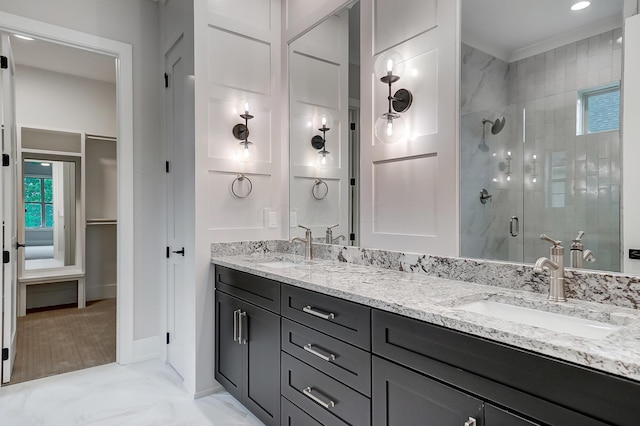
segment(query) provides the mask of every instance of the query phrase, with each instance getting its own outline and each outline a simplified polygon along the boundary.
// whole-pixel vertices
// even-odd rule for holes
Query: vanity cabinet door
[[[372,361],[373,367],[372,397],[373,405],[372,417],[374,426],[418,425],[433,426],[462,426],[466,425],[483,426],[483,401],[408,369],[374,356]]]
[[[237,341],[234,341],[234,329],[237,333],[237,322],[234,328],[234,322],[238,320],[236,312],[241,309],[243,302],[216,290],[215,317],[216,354],[215,359],[215,379],[224,386],[226,390],[238,400],[242,400],[243,363],[244,365],[243,348]]]

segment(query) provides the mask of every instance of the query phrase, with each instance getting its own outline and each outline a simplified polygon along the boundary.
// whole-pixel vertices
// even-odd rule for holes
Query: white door
[[[0,71],[0,87],[2,130],[2,146],[3,162],[8,155],[9,165],[3,166],[0,175],[0,186],[2,206],[3,234],[3,262],[2,285],[3,302],[2,307],[2,384],[10,381],[13,364],[16,352],[17,306],[17,261],[16,188],[16,140],[14,79],[15,71],[9,36],[5,34],[0,34],[0,53],[2,57],[2,67]]]
[[[184,44],[181,38],[165,55],[166,88],[165,93],[165,119],[166,127],[168,171],[167,192],[167,286],[168,292],[167,297],[168,335],[167,362],[183,377],[187,376],[185,371],[187,363],[186,356],[188,352],[187,341],[189,311],[188,311],[184,284],[185,278],[185,259],[184,246],[185,224],[188,219],[185,215],[186,178],[185,174],[186,152],[186,130],[187,122],[186,93],[188,81],[188,69],[184,56]]]

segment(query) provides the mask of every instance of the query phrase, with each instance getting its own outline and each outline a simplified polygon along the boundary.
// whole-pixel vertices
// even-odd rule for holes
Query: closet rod
[[[111,141],[115,142],[116,140],[116,138],[114,137],[97,135],[87,134],[85,135],[85,139],[102,140],[107,141]]]
[[[96,225],[107,224],[112,225],[110,224],[116,225],[118,220],[114,219],[87,219],[86,222],[87,225]]]

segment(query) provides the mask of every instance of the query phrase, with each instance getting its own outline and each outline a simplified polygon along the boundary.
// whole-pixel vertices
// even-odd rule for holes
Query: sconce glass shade
[[[333,116],[327,112],[322,113],[314,114],[312,122],[314,132],[323,127],[323,122],[326,128],[332,128],[334,123]]]
[[[324,149],[319,151],[316,160],[316,166],[320,168],[324,168],[330,166],[332,162],[332,157],[330,156],[330,152]]]
[[[391,113],[384,113],[378,117],[375,123],[375,135],[382,143],[395,143],[403,139],[405,132],[405,123],[403,119],[399,114]]]
[[[242,162],[250,162],[254,161],[255,157],[255,148],[252,142],[246,142],[242,141],[237,145],[236,154],[236,160]]]
[[[398,52],[392,51],[388,51],[379,55],[375,62],[374,69],[375,75],[378,80],[386,76],[391,72],[391,75],[401,78],[404,72],[404,61],[402,57]]]

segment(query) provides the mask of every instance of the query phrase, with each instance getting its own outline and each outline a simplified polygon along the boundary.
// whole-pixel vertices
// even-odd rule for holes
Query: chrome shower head
[[[492,121],[487,119],[483,119],[482,121],[483,127],[486,123],[490,123],[492,124],[491,131],[492,134],[496,135],[501,132],[504,127],[506,121],[504,116],[500,116],[494,121]]]

